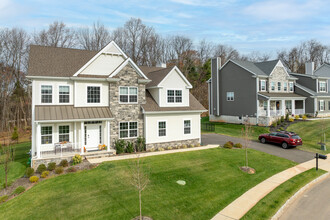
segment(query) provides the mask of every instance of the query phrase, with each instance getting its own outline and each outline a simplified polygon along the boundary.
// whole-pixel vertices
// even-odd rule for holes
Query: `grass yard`
[[[296,163],[261,152],[249,149],[249,165],[257,170],[255,175],[250,175],[243,172],[238,168],[244,164],[244,149],[230,149],[216,148],[205,150],[149,157],[141,159],[150,171],[150,182],[143,194],[143,214],[154,219],[209,219],[249,189],[262,181],[279,172],[295,165]],[[31,189],[14,199],[0,205],[0,219],[125,219],[129,220],[138,215],[138,192],[130,185],[129,166],[132,161],[126,160],[105,163],[92,170],[72,173],[49,179],[39,183]],[[186,180],[186,186],[176,184],[176,180]]]
[[[8,178],[8,182],[9,184],[16,180],[16,179],[21,177],[24,175],[26,167],[28,166],[27,163],[29,159],[29,155],[26,153],[30,151],[31,146],[31,142],[24,142],[26,143],[21,143],[14,145],[15,151],[15,155],[14,162],[11,162],[10,167],[9,175]],[[3,166],[0,165],[0,189],[4,188],[3,187],[4,179],[4,173]]]
[[[237,137],[242,137],[242,128],[244,128],[244,125],[237,124],[233,124],[218,122],[209,122],[209,117],[203,117],[201,120],[202,123],[210,123],[215,125],[215,129],[214,133],[216,133],[230,136]],[[269,132],[269,128],[267,127],[252,126],[253,132],[252,134],[253,138],[253,139],[257,139],[260,134],[267,133]],[[202,129],[202,132],[207,133],[207,131],[203,131]]]
[[[319,169],[317,172],[314,168],[304,172],[283,183],[266,196],[261,200],[244,216],[243,216],[242,220],[267,219],[271,219],[272,216],[276,214],[276,213],[284,204],[288,199],[292,196],[301,188],[313,180],[327,172]]]
[[[324,120],[320,120],[308,121],[296,123],[291,125],[286,129],[289,131],[293,131],[297,133],[301,137],[303,141],[303,145],[298,147],[298,149],[314,152],[323,153],[330,153],[330,120]],[[316,143],[320,143],[322,130],[321,129],[321,123],[324,123],[326,130],[326,135],[327,139],[326,143],[327,147],[327,151],[321,151],[320,149],[320,145]]]

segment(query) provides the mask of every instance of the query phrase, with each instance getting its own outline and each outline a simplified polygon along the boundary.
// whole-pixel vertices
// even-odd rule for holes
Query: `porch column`
[[[41,146],[41,128],[40,123],[37,123],[36,140],[37,138],[36,142],[37,158],[40,159],[41,157],[41,148],[40,150]]]
[[[106,121],[107,129],[107,150],[109,153],[110,149],[110,121]]]
[[[295,100],[292,100],[292,114],[295,115]]]
[[[270,117],[270,100],[267,100],[267,117]]]
[[[78,145],[77,142],[77,129],[76,122],[72,122],[74,123],[74,149],[76,149]]]
[[[84,154],[84,123],[82,120],[81,125],[81,139],[80,137],[81,141],[81,154]]]
[[[285,100],[281,100],[282,113],[283,117],[285,114]]]
[[[305,114],[306,113],[305,110],[305,98],[303,101],[303,113]]]

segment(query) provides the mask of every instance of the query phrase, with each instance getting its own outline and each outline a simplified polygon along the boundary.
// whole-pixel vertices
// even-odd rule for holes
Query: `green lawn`
[[[290,125],[287,129],[287,131],[293,131],[297,133],[301,137],[303,141],[303,145],[298,147],[299,149],[313,152],[324,153],[330,153],[330,120],[315,120],[313,121],[306,121],[297,123]],[[321,151],[320,149],[320,145],[316,143],[320,143],[322,130],[321,129],[321,123],[325,123],[327,140],[326,145],[327,143],[327,151]]]
[[[301,188],[316,178],[327,172],[326,171],[320,170],[316,171],[315,169],[311,169],[304,172],[283,183],[266,196],[261,200],[242,218],[243,220],[266,219],[271,219],[272,216],[275,215],[279,208],[281,208],[288,199],[292,196]]]
[[[244,128],[244,125],[237,124],[233,124],[217,122],[209,122],[209,117],[203,117],[201,120],[202,123],[208,123],[208,122],[215,125],[215,129],[214,133],[216,133],[230,136],[237,137],[242,137],[242,128]],[[257,139],[259,135],[265,133],[269,133],[269,129],[268,127],[252,126],[253,134],[252,132],[253,139]],[[202,132],[206,132],[208,131],[203,131],[202,129]]]
[[[9,175],[8,178],[8,182],[9,184],[16,180],[16,179],[21,177],[24,175],[26,167],[28,166],[27,161],[28,163],[29,155],[26,153],[30,150],[31,146],[31,142],[24,142],[26,143],[21,143],[14,145],[15,151],[15,155],[14,162],[11,162],[10,167]],[[0,165],[0,189],[4,188],[3,187],[4,179],[4,173],[3,166]]]
[[[217,148],[205,150],[149,157],[141,159],[150,170],[150,184],[143,193],[143,214],[156,219],[209,219],[249,189],[278,172],[296,165],[296,163],[261,152],[249,149],[249,165],[257,170],[255,175],[250,175],[240,171],[239,167],[244,165],[244,149],[227,149]],[[46,180],[39,183],[31,189],[14,199],[0,205],[0,219],[41,219],[46,218],[59,219],[131,219],[138,215],[138,194],[130,184],[129,171],[128,167],[131,161],[124,160],[105,163],[92,170],[68,174]],[[176,180],[185,180],[187,184],[183,186],[177,184]]]

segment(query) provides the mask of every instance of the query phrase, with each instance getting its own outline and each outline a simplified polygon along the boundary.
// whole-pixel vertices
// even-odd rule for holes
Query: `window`
[[[99,144],[102,144],[102,127],[103,126],[99,125]]]
[[[260,90],[262,91],[266,91],[266,81],[265,80],[261,80],[260,83]]]
[[[69,86],[59,86],[59,103],[69,103],[69,88],[70,90]]]
[[[120,96],[120,102],[125,103],[137,103],[137,99],[138,91],[137,87],[121,87],[119,88]]]
[[[191,120],[184,120],[184,134],[191,134]]]
[[[120,138],[130,138],[137,137],[137,122],[120,122],[119,129]]]
[[[41,129],[41,144],[52,144],[52,126],[42,126]]]
[[[292,108],[292,101],[290,100],[285,100],[285,105],[286,109],[287,109],[291,110]]]
[[[65,125],[63,126],[59,126],[59,142],[63,142],[64,141],[69,142],[69,125]]]
[[[166,136],[166,121],[162,121],[158,122],[158,136],[161,137]]]
[[[167,90],[167,102],[170,103],[182,103],[182,90]]]
[[[52,103],[52,86],[42,85],[41,88],[41,103]]]
[[[266,110],[267,110],[267,104],[268,102],[267,101],[263,101],[263,109]]]
[[[319,92],[326,92],[326,82],[322,81],[320,81],[319,84]]]
[[[290,92],[293,92],[293,82],[289,82],[289,86]]]
[[[275,82],[271,82],[271,90],[274,91],[275,91]]]
[[[320,100],[319,103],[319,109],[320,111],[324,111],[325,110],[324,101],[325,100]]]
[[[278,82],[278,91],[281,91],[281,82]]]
[[[287,91],[287,83],[282,84],[284,85],[284,91]]]
[[[100,87],[98,86],[88,86],[87,89],[87,103],[100,103]]]
[[[227,92],[227,101],[234,101],[234,92]]]

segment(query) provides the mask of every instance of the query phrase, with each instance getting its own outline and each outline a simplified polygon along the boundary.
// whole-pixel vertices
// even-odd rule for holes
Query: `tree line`
[[[52,22],[47,28],[30,33],[21,28],[0,28],[0,132],[5,131],[14,127],[23,128],[29,128],[31,119],[31,90],[28,81],[25,77],[27,71],[29,48],[30,44],[46,46],[81,49],[98,51],[108,44],[113,39],[131,59],[139,65],[155,66],[160,63],[165,63],[169,66],[177,65],[182,72],[193,85],[192,93],[207,109],[207,86],[205,82],[210,76],[210,57],[221,57],[222,64],[231,59],[247,60],[256,62],[261,61],[266,61],[273,57],[269,53],[255,52],[248,54],[242,54],[236,49],[229,45],[203,40],[195,43],[191,37],[179,35],[164,36],[156,32],[154,28],[145,24],[139,18],[131,18],[122,26],[111,31],[105,25],[98,21],[89,27],[73,28],[60,21]],[[282,49],[276,52],[277,58],[281,59],[292,72],[304,73],[304,64],[308,61],[314,61],[317,66],[330,60],[330,47],[315,40],[309,40],[287,49]]]

